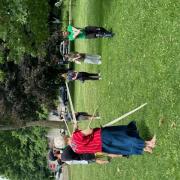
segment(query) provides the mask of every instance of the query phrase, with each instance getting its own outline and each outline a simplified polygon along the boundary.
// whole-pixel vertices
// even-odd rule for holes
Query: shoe
[[[99,80],[102,80],[101,76],[100,78],[99,76]]]
[[[107,33],[102,36],[104,37],[113,37],[114,35],[114,33]]]

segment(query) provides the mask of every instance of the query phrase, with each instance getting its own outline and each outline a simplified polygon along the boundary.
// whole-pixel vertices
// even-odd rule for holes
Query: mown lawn
[[[178,0],[131,0],[127,1],[123,0],[73,0],[73,24],[78,27],[89,25],[100,25],[113,30],[116,34],[113,39],[83,40],[76,40],[75,45],[75,51],[99,54],[102,56],[103,65],[75,65],[77,70],[93,72],[100,71],[103,79],[96,82],[75,83],[74,98],[75,109],[79,111],[86,111],[93,113],[97,107],[102,119],[92,124],[94,126],[99,126],[121,115],[146,102],[149,104],[146,107],[120,122],[118,124],[126,124],[131,120],[136,120],[141,134],[144,138],[148,138],[152,134],[157,134],[157,147],[152,155],[134,156],[128,159],[117,159],[106,165],[99,165],[93,164],[86,166],[71,166],[71,180],[116,180],[120,179],[125,180],[139,180],[143,179],[153,180],[160,179],[175,180],[180,179],[180,125],[179,121],[180,101],[180,59],[180,33],[179,29],[180,23],[180,8]],[[87,124],[83,123],[80,125],[84,128]]]

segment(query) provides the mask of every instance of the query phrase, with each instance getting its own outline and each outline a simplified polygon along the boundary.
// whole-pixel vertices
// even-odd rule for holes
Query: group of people
[[[108,163],[112,158],[123,157],[128,157],[132,155],[140,155],[145,152],[152,153],[156,143],[156,138],[155,136],[151,139],[147,141],[143,140],[140,136],[137,129],[135,120],[126,125],[113,126],[98,128],[88,128],[85,130],[80,130],[75,123],[76,127],[71,137],[64,135],[63,138],[64,142],[63,146],[60,150],[56,148],[52,149],[49,153],[49,158],[63,162],[67,164],[88,164],[94,162],[101,164]],[[67,32],[63,32],[62,35],[70,40],[80,39],[84,39],[109,37],[113,37],[115,35],[113,33],[101,27],[97,27],[89,26],[82,29],[74,27],[70,25]],[[101,56],[97,55],[91,55],[83,53],[74,52],[63,56],[69,61],[79,64],[83,63],[97,64],[101,64]],[[67,73],[65,77],[70,81],[75,80],[79,80],[83,82],[86,80],[100,80],[100,74],[96,73],[78,72],[72,70]],[[89,119],[93,118],[93,115],[86,114],[82,113],[77,113],[76,118],[81,117],[79,120],[84,118]]]
[[[64,38],[68,38],[71,41],[77,39],[83,39],[102,38],[109,38],[114,36],[114,33],[111,32],[102,27],[90,26],[88,26],[84,28],[79,28],[69,25],[66,32],[63,32],[61,33]],[[65,54],[64,57],[65,61],[77,63],[76,64],[86,63],[89,64],[101,64],[101,57],[100,55],[90,54],[76,52],[72,52],[68,54]],[[69,70],[67,73],[63,74],[63,76],[66,80],[71,81],[78,80],[82,82],[86,81],[87,80],[101,80],[101,78],[100,73],[79,72],[77,72],[73,70]]]
[[[144,152],[151,153],[155,147],[156,139],[155,135],[151,140],[145,141],[140,137],[136,126],[136,122],[132,120],[128,125],[112,126],[101,128],[89,128],[85,130],[81,130],[78,128],[74,131],[71,137],[64,135],[63,138],[64,141],[63,147],[58,149],[55,146],[55,149],[49,152],[49,157],[52,160],[56,160],[70,165],[73,164],[87,164],[92,163],[105,164],[109,162],[113,158],[124,157],[128,157],[132,155],[140,155],[144,153]]]

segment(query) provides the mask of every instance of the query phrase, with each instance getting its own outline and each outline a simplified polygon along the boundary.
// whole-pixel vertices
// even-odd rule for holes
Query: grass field
[[[157,147],[152,155],[134,156],[128,159],[117,159],[106,165],[99,165],[93,164],[86,166],[71,166],[70,173],[72,180],[142,180],[157,180],[161,179],[166,180],[176,180],[180,179],[180,121],[179,117],[180,105],[180,36],[180,8],[178,0],[131,0],[127,1],[123,0],[72,0],[73,4],[73,25],[81,27],[88,25],[98,25],[103,26],[114,31],[115,35],[113,39],[81,40],[76,40],[75,45],[75,51],[99,54],[102,56],[102,65],[76,65],[75,69],[92,72],[101,71],[103,80],[95,82],[86,82],[83,84],[75,81],[74,98],[75,109],[79,111],[87,111],[91,113],[98,107],[98,111],[102,118],[100,121],[93,122],[92,126],[99,126],[121,115],[146,102],[149,104],[146,107],[120,122],[118,124],[126,124],[131,120],[136,120],[141,134],[144,138],[148,138],[152,134],[157,134]],[[80,124],[84,128],[87,124]]]

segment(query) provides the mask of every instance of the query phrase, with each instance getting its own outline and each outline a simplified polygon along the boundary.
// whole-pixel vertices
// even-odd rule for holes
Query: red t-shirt
[[[71,146],[74,152],[79,153],[77,154],[92,153],[100,152],[102,151],[102,147],[101,132],[101,128],[95,128],[94,130],[93,128],[93,133],[91,135],[85,136],[82,132],[81,134],[81,130],[78,130],[73,133],[71,141]]]

